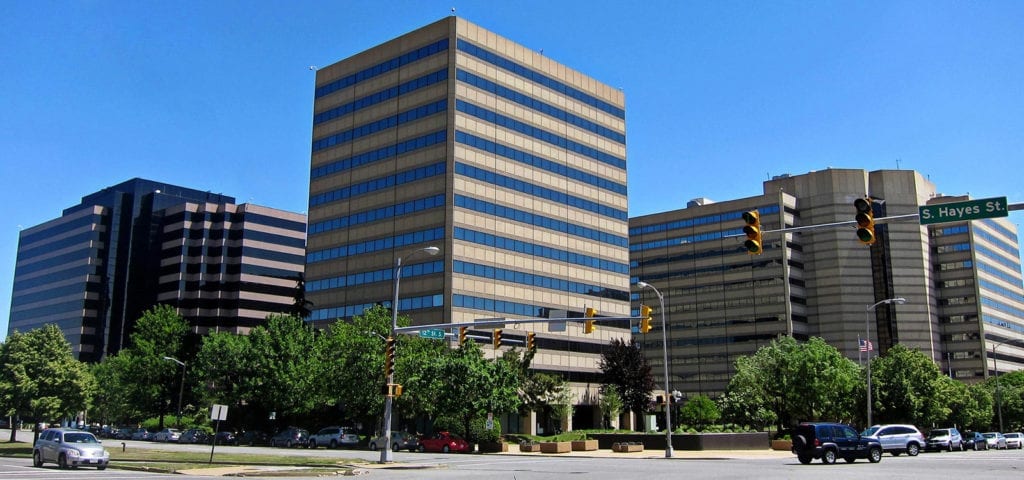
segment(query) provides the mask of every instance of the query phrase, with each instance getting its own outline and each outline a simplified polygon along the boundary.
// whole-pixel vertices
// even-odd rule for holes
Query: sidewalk
[[[589,451],[574,451],[562,453],[521,452],[518,444],[510,444],[507,452],[490,453],[486,455],[513,455],[551,457],[589,457],[612,458],[665,459],[665,449],[646,449],[642,452],[628,453],[613,452],[609,449],[601,449]],[[766,448],[755,450],[674,450],[672,459],[740,459],[763,458],[788,458],[793,456],[792,452],[773,450]]]

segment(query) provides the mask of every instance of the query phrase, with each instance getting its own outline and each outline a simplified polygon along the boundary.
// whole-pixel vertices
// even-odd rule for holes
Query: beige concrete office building
[[[860,358],[859,340],[871,340],[874,354],[883,354],[897,342],[925,353],[954,378],[975,382],[995,372],[1020,369],[1024,364],[1024,343],[998,345],[1001,341],[1024,339],[1024,307],[1018,241],[1015,226],[1005,218],[920,226],[917,206],[963,199],[944,196],[916,171],[831,169],[798,175],[782,175],[764,183],[761,196],[720,202],[697,200],[684,209],[637,217],[630,220],[632,279],[645,281],[660,289],[665,296],[670,348],[669,374],[672,387],[689,396],[698,393],[715,396],[725,391],[737,357],[750,354],[780,334],[802,339],[820,336],[851,359]],[[875,218],[905,216],[876,225],[878,240],[870,247],[859,242],[855,234],[853,201],[866,195],[875,199]],[[785,234],[765,233],[763,255],[749,255],[744,248],[742,212],[758,209],[764,231],[793,228]],[[660,335],[638,335],[658,378],[664,375]],[[647,290],[633,294],[635,309],[642,303],[657,307],[657,299]],[[900,297],[907,299],[903,305],[883,301]],[[840,224],[822,228],[805,228],[824,224]]]
[[[306,282],[308,299],[313,303],[312,321],[322,324],[351,318],[374,304],[392,305],[395,263],[402,261],[398,310],[420,324],[471,322],[486,318],[580,318],[588,306],[609,317],[630,315],[624,93],[454,15],[316,71],[312,144]],[[521,344],[527,331],[536,331],[539,350],[533,368],[560,373],[571,381],[577,396],[575,429],[596,424],[597,359],[610,338],[628,338],[628,330],[603,324],[595,334],[583,335],[581,323],[570,322],[563,331],[551,331],[546,324],[504,328],[505,345]],[[479,328],[469,334],[490,338],[491,328]],[[440,248],[440,254],[432,257],[421,250],[431,245]],[[521,431],[530,431],[537,422],[525,420]]]

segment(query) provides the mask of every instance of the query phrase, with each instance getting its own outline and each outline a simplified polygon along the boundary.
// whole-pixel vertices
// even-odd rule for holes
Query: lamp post
[[[999,425],[999,431],[1002,432],[1004,427],[1001,405],[1002,401],[1001,390],[999,379],[998,360],[996,356],[996,350],[1003,345],[1007,343],[1011,343],[1017,341],[1017,339],[1009,339],[995,344],[992,349],[993,367],[995,372],[996,392],[997,409]]]
[[[169,361],[176,363],[182,367],[182,375],[179,389],[179,393],[177,415],[177,426],[180,430],[181,426],[182,400],[183,396],[183,390],[185,379],[186,363],[175,358],[167,356],[164,356],[163,359]]]
[[[381,449],[380,463],[389,463],[393,461],[392,449],[390,448],[391,442],[391,426],[393,398],[390,394],[385,397],[385,405],[383,429],[383,436],[386,438],[385,447]],[[400,279],[402,268],[402,258],[397,256],[394,271],[394,291],[392,307],[392,319],[389,337],[394,337],[397,326],[399,294]],[[420,252],[424,252],[432,256],[439,254],[440,248],[433,246],[429,246],[414,251],[406,256],[411,257]],[[386,376],[386,384],[393,384],[393,373]]]
[[[672,432],[671,419],[671,404],[669,400],[670,392],[669,379],[670,375],[669,368],[667,344],[667,332],[665,312],[664,298],[661,292],[656,288],[648,283],[639,280],[636,285],[641,288],[649,288],[654,291],[659,299],[663,339],[664,388],[665,408],[666,440],[665,458],[673,458]]]
[[[865,311],[865,327],[866,331],[865,342],[870,342],[870,313],[874,311],[879,305],[895,303],[901,305],[906,303],[906,299],[902,297],[896,297],[879,301],[867,307]],[[866,413],[867,425],[864,427],[870,427],[872,424],[872,390],[871,367],[871,355],[869,350],[867,361],[867,409]]]

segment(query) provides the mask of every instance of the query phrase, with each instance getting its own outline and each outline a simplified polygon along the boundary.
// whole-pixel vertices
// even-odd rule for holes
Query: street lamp
[[[163,359],[169,361],[176,363],[182,367],[182,375],[179,389],[179,393],[177,415],[177,426],[180,430],[181,426],[182,400],[183,394],[183,390],[185,379],[186,363],[175,358],[167,356],[164,356]]]
[[[879,305],[886,304],[894,304],[903,305],[907,300],[902,297],[896,297],[879,301],[867,307],[865,311],[865,325],[866,331],[865,342],[870,342],[870,313],[876,309]],[[867,361],[867,416],[866,414],[867,423],[866,427],[872,426],[872,390],[871,367],[871,355],[869,350]]]
[[[391,442],[391,422],[393,402],[393,398],[390,394],[385,396],[385,407],[383,429],[383,434],[385,438],[385,448],[381,449],[380,463],[389,463],[393,461],[392,449],[390,448]],[[402,269],[402,257],[397,257],[393,276],[394,282],[394,291],[392,307],[392,319],[389,337],[394,337],[397,326],[399,295],[400,278]],[[433,246],[429,246],[414,251],[407,256],[407,258],[411,257],[420,252],[424,252],[432,256],[439,254],[440,248]],[[386,384],[393,384],[393,373],[386,376]]]
[[[1001,406],[1002,400],[999,378],[998,361],[996,354],[996,350],[1003,345],[1007,343],[1011,343],[1016,341],[1019,339],[1009,339],[995,344],[992,349],[993,367],[995,371],[996,393],[997,408],[999,424],[999,431],[1002,432],[1004,426]]]
[[[641,288],[649,288],[654,291],[659,299],[663,339],[664,387],[665,409],[666,437],[666,441],[665,458],[673,458],[672,432],[671,419],[671,405],[669,399],[670,394],[669,377],[670,376],[669,367],[667,345],[667,336],[665,312],[664,298],[661,292],[652,285],[642,281],[638,281],[637,286]]]

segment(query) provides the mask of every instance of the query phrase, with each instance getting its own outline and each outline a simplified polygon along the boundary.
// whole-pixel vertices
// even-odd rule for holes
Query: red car
[[[470,453],[470,446],[468,442],[457,435],[444,431],[439,431],[430,436],[422,436],[419,441],[418,452],[424,452],[429,451],[446,453],[453,452]]]

